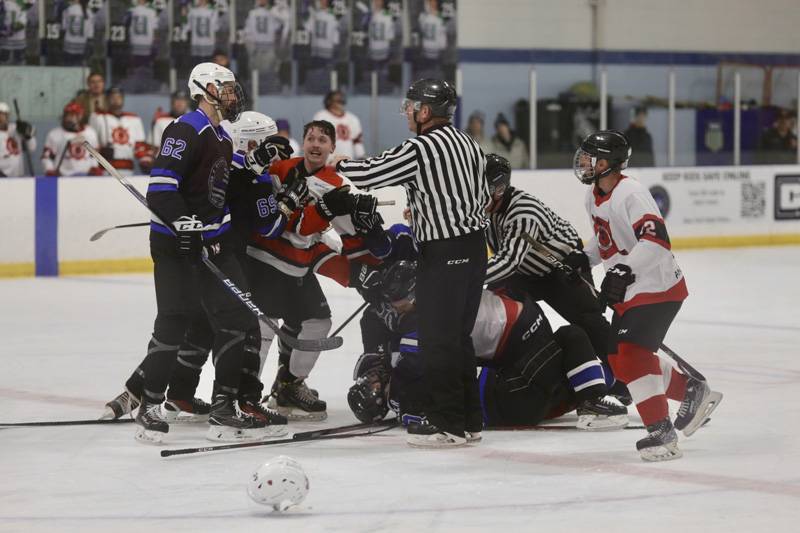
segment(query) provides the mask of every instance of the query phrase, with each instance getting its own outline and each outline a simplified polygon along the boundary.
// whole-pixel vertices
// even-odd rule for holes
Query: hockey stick
[[[93,242],[99,239],[104,236],[108,232],[117,229],[149,226],[151,222],[144,222],[140,223],[135,223],[119,225],[110,227],[100,230],[92,235],[89,240]]]
[[[331,335],[332,336],[336,335],[349,323],[369,305],[369,303],[365,301],[365,302],[345,320]]]
[[[298,339],[281,330],[275,321],[267,317],[250,298],[250,293],[243,291],[210,260],[204,248],[202,258],[202,262],[226,288],[234,296],[291,348],[303,351],[324,351],[339,348],[343,343],[343,339],[339,337],[331,337],[320,339]],[[158,222],[162,224],[175,236],[175,231],[169,224],[164,224],[158,215],[149,205],[145,197],[124,177],[93,147],[87,142],[82,143],[85,148],[109,174],[119,181],[139,202],[148,209]]]
[[[27,146],[27,140],[21,137],[22,143],[22,149],[25,156],[25,160],[29,171],[32,177],[34,173],[34,169],[31,156]],[[19,108],[17,99],[15,98],[13,101],[16,115],[18,123],[21,120]]]
[[[184,455],[224,450],[236,449],[295,443],[316,440],[338,439],[369,435],[389,430],[398,425],[398,418],[394,418],[374,423],[362,423],[297,433],[290,438],[268,441],[248,442],[214,446],[168,450],[164,450],[160,452],[161,457],[168,457],[176,455]],[[349,432],[356,431],[366,429],[366,431],[355,433]]]
[[[0,423],[0,427],[8,428],[11,427],[42,427],[65,426],[92,425],[117,424],[131,423],[135,420],[132,418],[121,418],[119,419],[107,419],[99,420],[95,419],[77,420],[55,421],[28,422],[12,423]]]
[[[575,271],[570,266],[563,263],[541,244],[528,234],[523,233],[521,237],[538,252],[544,255],[545,259],[549,262],[556,268],[562,271],[568,276],[573,275]],[[705,376],[697,370],[666,345],[662,343],[659,348],[676,362],[678,366],[683,372],[691,377],[700,381],[706,381]],[[591,289],[593,294],[597,297],[597,292],[592,284],[582,276],[578,275],[582,282],[586,284]]]
[[[385,201],[378,201],[376,205],[380,207],[381,206],[392,206],[396,204],[397,203],[393,200],[387,200]]]
[[[611,428],[604,430],[586,430],[580,429],[573,425],[536,425],[532,426],[528,425],[522,426],[498,426],[485,428],[485,431],[559,431],[570,430],[583,431],[590,433],[614,431],[615,429]],[[619,429],[634,430],[640,430],[645,429],[645,425],[629,425]]]

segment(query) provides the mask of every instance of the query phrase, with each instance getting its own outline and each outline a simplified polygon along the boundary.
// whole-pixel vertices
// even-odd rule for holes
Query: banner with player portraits
[[[377,72],[378,90],[380,94],[390,94],[398,92],[402,84],[403,40],[403,4],[401,0],[356,0],[352,11],[351,56],[353,67],[353,85],[351,90],[356,93],[367,94],[371,93],[371,72]]]
[[[443,78],[454,83],[458,56],[457,52],[456,27],[456,0],[406,0],[410,30],[409,48],[412,74],[411,79],[430,78]]]
[[[41,15],[44,10],[43,0],[0,0],[0,65],[34,65],[39,64],[39,53],[40,43],[39,22]]]
[[[291,38],[293,31],[293,13],[290,0],[237,0],[235,6],[236,41],[233,53],[236,60],[238,76],[245,82],[250,82],[253,71],[257,71],[258,81],[258,90],[260,94],[272,94],[287,92],[291,86],[291,65],[292,55]]]
[[[294,57],[297,63],[297,89],[300,94],[323,94],[329,91],[331,87],[332,72],[336,73],[337,85],[342,88],[349,86],[350,34],[350,16],[353,6],[353,0],[295,0],[295,14]]]

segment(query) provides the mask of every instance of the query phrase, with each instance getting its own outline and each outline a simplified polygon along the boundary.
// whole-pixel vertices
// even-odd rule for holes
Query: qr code
[[[741,207],[741,214],[742,218],[759,218],[765,216],[766,202],[765,194],[766,192],[766,182],[757,183],[749,182],[743,182],[741,185],[741,196],[742,200]]]

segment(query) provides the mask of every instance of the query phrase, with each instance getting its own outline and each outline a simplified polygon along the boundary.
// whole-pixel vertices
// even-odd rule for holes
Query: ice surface
[[[726,397],[709,425],[681,443],[684,459],[660,464],[643,464],[633,446],[641,431],[588,434],[575,431],[484,432],[484,443],[464,449],[427,451],[408,448],[400,429],[370,437],[306,443],[161,459],[157,448],[134,442],[132,425],[0,429],[0,531],[84,532],[165,531],[218,532],[243,531],[525,531],[797,531],[800,514],[800,323],[798,319],[800,248],[783,247],[678,252],[691,294],[665,342],[700,369]],[[122,383],[144,353],[155,313],[154,292],[149,275],[0,280],[1,321],[0,422],[98,417],[105,402],[121,391]],[[262,462],[283,453],[302,463],[312,483],[308,499],[299,507],[277,516],[249,501],[245,491],[247,477]],[[322,355],[309,381],[328,402],[330,417],[327,422],[297,425],[298,430],[356,422],[347,408],[346,392],[361,342],[356,320],[344,330],[345,347]],[[337,325],[361,304],[356,293],[323,281]],[[204,445],[204,426],[173,426],[164,447],[175,448]],[[208,399],[212,374],[204,370],[201,395]],[[272,353],[265,372],[266,382],[273,378],[276,356]]]

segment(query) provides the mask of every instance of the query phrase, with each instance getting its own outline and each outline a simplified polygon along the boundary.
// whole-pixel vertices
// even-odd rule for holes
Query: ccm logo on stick
[[[463,259],[458,259],[448,260],[447,263],[449,265],[455,265],[464,264],[469,262],[469,258],[461,258]]]

